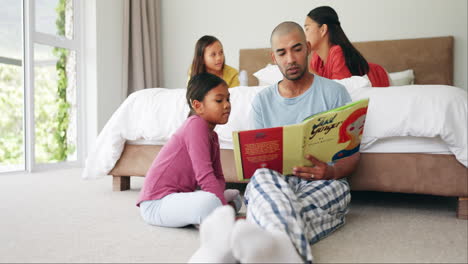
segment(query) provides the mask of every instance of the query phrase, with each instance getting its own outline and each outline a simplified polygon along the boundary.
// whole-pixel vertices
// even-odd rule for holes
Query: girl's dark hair
[[[334,45],[338,45],[342,48],[344,55],[346,64],[352,75],[357,75],[361,76],[368,73],[369,69],[369,65],[365,59],[361,54],[351,43],[345,34],[341,27],[337,13],[334,9],[328,6],[322,6],[314,9],[309,12],[307,16],[321,26],[325,23],[328,27],[329,35],[329,41]]]
[[[192,101],[195,100],[202,101],[207,93],[212,89],[216,87],[221,84],[227,85],[225,81],[221,78],[215,75],[208,73],[201,73],[194,76],[190,79],[188,83],[186,95],[186,99],[190,109],[188,117],[196,113],[192,107]]]
[[[221,43],[216,37],[208,35],[206,35],[202,37],[197,41],[195,48],[194,56],[191,68],[191,77],[192,77],[200,73],[206,72],[206,68],[204,60],[204,53],[207,47],[211,45],[216,42],[220,42]],[[223,69],[224,67],[224,62],[223,64]]]

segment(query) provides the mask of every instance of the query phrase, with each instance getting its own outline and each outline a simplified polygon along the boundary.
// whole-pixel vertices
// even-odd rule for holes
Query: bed
[[[457,217],[468,220],[467,134],[466,122],[467,115],[466,91],[453,86],[453,37],[430,38],[360,42],[353,43],[369,61],[380,64],[390,73],[412,69],[415,77],[412,85],[383,88],[369,88],[363,77],[354,77],[341,81],[354,99],[371,98],[361,149],[361,160],[357,171],[349,177],[352,190],[411,193],[458,197]],[[144,176],[157,153],[185,118],[188,111],[185,101],[184,88],[176,89],[153,88],[131,94],[113,115],[99,135],[95,149],[89,154],[82,178],[90,179],[108,175],[113,176],[113,190],[120,191],[129,189],[131,177]],[[230,134],[234,130],[248,129],[245,118],[249,104],[257,92],[264,88],[253,75],[272,61],[268,49],[240,49],[239,69],[247,71],[248,85],[231,88],[232,113],[228,124],[216,128],[220,139],[222,167],[227,182],[237,182]],[[154,117],[146,113],[156,113]],[[397,107],[393,112],[387,110]]]

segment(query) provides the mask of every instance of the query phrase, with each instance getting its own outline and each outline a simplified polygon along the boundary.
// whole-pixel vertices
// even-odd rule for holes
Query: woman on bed
[[[385,87],[389,86],[389,80],[387,72],[379,65],[373,63],[369,63],[351,43],[348,39],[341,27],[338,16],[334,9],[328,6],[321,6],[310,11],[307,16],[304,24],[307,40],[310,43],[313,51],[309,66],[309,71],[320,76],[331,79],[341,79],[350,77],[355,75],[360,76],[367,75],[373,87]]]
[[[239,74],[237,70],[230,66],[225,64],[225,58],[222,44],[216,37],[205,35],[198,40],[195,47],[195,51],[193,61],[191,67],[189,71],[189,79],[194,76],[198,74],[207,72],[215,75],[223,79],[227,84],[229,88],[238,86],[240,85],[239,78]]]
[[[238,190],[225,190],[225,181],[220,162],[220,148],[217,133],[213,130],[217,124],[224,124],[228,121],[231,109],[229,92],[226,82],[217,76],[207,73],[203,73],[193,77],[190,81],[187,88],[186,97],[190,110],[189,116],[183,124],[163,147],[153,162],[146,175],[137,204],[140,208],[141,216],[147,224],[168,227],[180,227],[192,224],[197,225],[216,208],[230,203],[238,212],[242,204]]]

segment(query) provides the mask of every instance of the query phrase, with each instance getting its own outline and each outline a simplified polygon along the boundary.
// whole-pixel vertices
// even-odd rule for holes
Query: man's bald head
[[[307,42],[305,34],[301,26],[295,22],[287,21],[276,26],[271,35],[270,39],[272,52],[271,51],[272,61],[278,66],[284,77],[286,79],[290,81],[302,80],[308,71],[307,63],[310,50],[310,44]],[[307,75],[305,78],[310,78]]]
[[[306,41],[306,37],[304,32],[302,28],[298,23],[290,21],[286,21],[281,23],[272,31],[270,39],[270,44],[273,48],[273,40],[276,36],[280,36],[288,34],[295,32],[299,33],[301,38],[305,43]]]

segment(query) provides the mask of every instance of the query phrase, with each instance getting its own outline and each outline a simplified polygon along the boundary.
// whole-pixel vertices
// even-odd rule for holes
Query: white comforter
[[[370,102],[360,150],[364,150],[378,139],[398,136],[439,137],[444,141],[460,163],[467,167],[467,92],[457,87],[441,85],[421,85],[399,86],[384,88],[367,88],[368,81],[354,78],[347,81],[342,81],[354,100],[365,98],[370,98]],[[185,89],[175,89],[153,88],[139,91],[130,95],[114,113],[99,135],[95,145],[88,156],[82,177],[87,179],[96,178],[107,175],[119,159],[126,140],[149,140],[154,144],[164,144],[184,121],[188,113],[188,108],[185,98]],[[250,129],[248,119],[253,96],[265,86],[247,87],[241,86],[230,89],[232,108],[229,122],[225,125],[219,125],[215,129],[219,137],[221,148],[232,149],[232,131]]]

